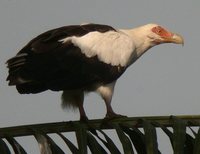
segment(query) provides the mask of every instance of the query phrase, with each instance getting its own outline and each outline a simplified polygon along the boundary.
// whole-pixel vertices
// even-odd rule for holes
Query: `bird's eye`
[[[159,26],[152,28],[152,32],[156,33],[157,35],[161,35],[163,32],[163,28]]]
[[[160,34],[161,33],[161,29],[157,29],[157,33]]]

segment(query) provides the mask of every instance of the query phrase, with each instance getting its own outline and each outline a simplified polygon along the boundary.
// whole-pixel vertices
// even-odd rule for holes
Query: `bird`
[[[88,120],[84,107],[84,96],[90,92],[95,92],[99,94],[105,102],[106,110],[105,118],[113,118],[123,116],[114,112],[114,111],[111,105],[112,98],[117,80],[126,70],[130,66],[147,51],[154,46],[165,43],[185,44],[182,36],[172,32],[160,25],[152,23],[129,29],[118,29],[108,25],[91,23],[75,25],[69,25],[49,30],[41,34],[30,41],[13,57],[7,60],[8,75],[7,80],[9,86],[16,86],[17,91],[21,94],[34,94],[49,90],[54,91],[62,91],[61,102],[63,108],[71,108],[78,109],[80,114],[80,120]]]

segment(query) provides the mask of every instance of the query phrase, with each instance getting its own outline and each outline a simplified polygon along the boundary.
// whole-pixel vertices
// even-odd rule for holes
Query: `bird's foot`
[[[81,122],[88,122],[88,120],[89,120],[87,116],[81,116],[80,119]]]
[[[115,112],[110,112],[108,113],[107,113],[105,118],[103,119],[109,119],[109,120],[121,118],[126,118],[127,116],[114,113]]]

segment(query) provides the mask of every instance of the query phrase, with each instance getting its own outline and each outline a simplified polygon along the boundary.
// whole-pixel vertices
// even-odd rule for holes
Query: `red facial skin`
[[[152,32],[153,32],[158,35],[166,41],[163,41],[158,39],[154,40],[156,44],[165,43],[163,42],[167,43],[168,41],[171,42],[167,39],[169,39],[173,37],[173,33],[170,32],[160,26],[157,26],[152,28]]]
[[[152,28],[152,32],[153,32],[160,36],[164,38],[169,38],[173,36],[174,35],[170,32],[166,30],[160,26],[159,26]]]

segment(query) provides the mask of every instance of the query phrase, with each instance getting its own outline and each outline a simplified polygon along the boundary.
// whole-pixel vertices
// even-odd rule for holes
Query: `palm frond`
[[[0,128],[0,153],[5,154],[10,154],[12,150],[17,154],[26,154],[27,152],[23,147],[16,139],[16,137],[23,136],[34,136],[38,143],[40,152],[44,154],[63,154],[65,153],[61,147],[54,140],[49,134],[55,134],[63,140],[68,147],[68,151],[74,154],[87,154],[88,152],[98,154],[104,154],[108,153],[115,154],[125,153],[126,154],[132,154],[136,153],[141,154],[158,154],[162,153],[159,148],[159,141],[157,137],[157,128],[160,128],[168,137],[172,147],[174,154],[185,154],[189,153],[198,154],[200,153],[200,115],[192,116],[171,116],[137,117],[121,118],[109,120],[102,119],[96,120],[91,120],[84,122],[76,121],[40,124],[19,126],[14,127]],[[64,135],[64,133],[74,132],[76,137],[77,144],[74,143]],[[117,145],[115,140],[112,135],[107,132],[108,129],[116,133],[118,137],[118,142],[121,143],[121,148]]]

